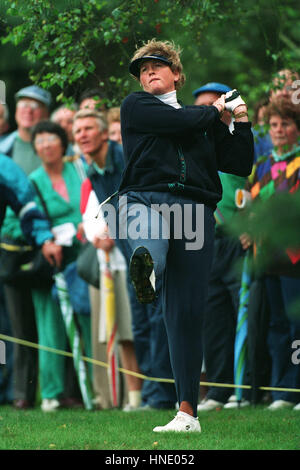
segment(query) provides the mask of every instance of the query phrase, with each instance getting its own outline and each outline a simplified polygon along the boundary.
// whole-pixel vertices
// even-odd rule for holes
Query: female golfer
[[[220,171],[246,176],[251,173],[253,158],[253,138],[247,116],[247,107],[239,95],[234,99],[230,93],[225,97],[232,99],[226,103],[224,94],[211,106],[182,106],[177,100],[176,92],[185,82],[179,51],[173,43],[152,40],[136,51],[130,64],[130,72],[139,82],[144,91],[131,93],[123,102],[121,108],[122,136],[126,165],[119,190],[119,219],[123,237],[127,238],[132,250],[130,269],[131,279],[140,302],[149,303],[155,299],[155,280],[161,276],[163,281],[162,300],[171,360],[180,412],[167,425],[155,427],[154,432],[172,431],[187,432],[201,430],[197,415],[197,407],[202,359],[201,328],[213,251],[214,227],[214,212],[217,202],[222,198],[222,189],[218,175]],[[227,128],[221,121],[220,116],[225,108],[235,113],[235,128],[232,135]]]

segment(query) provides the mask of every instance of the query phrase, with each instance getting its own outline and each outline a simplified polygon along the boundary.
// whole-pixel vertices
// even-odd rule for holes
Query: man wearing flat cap
[[[194,104],[199,106],[204,105],[212,105],[221,95],[227,93],[233,89],[224,84],[216,82],[210,82],[193,91],[193,95],[195,99]],[[222,117],[222,121],[229,126],[230,126],[232,119],[230,111],[224,110]]]
[[[15,94],[16,103],[15,120],[17,124],[17,130],[7,135],[0,143],[0,153],[8,156],[28,175],[41,165],[41,160],[36,154],[31,143],[31,131],[38,122],[48,118],[51,101],[51,96],[49,92],[35,85],[31,85],[21,89]],[[14,352],[13,391],[16,409],[27,408],[34,405],[38,376],[38,359],[36,350],[15,344]],[[4,292],[12,330],[12,335],[19,338],[36,343],[38,342],[35,320],[35,314],[32,300],[31,291],[28,287],[5,285]],[[14,212],[8,207],[1,231],[1,237],[8,236],[13,239],[18,240],[22,235],[19,221]]]
[[[11,157],[25,172],[27,175],[40,165],[40,159],[35,153],[31,144],[31,129],[40,121],[48,118],[49,114],[49,109],[51,102],[51,96],[49,92],[35,85],[31,85],[21,89],[15,94],[16,104],[15,118],[17,125],[17,130],[11,133],[4,139],[0,142],[0,152]]]
[[[228,223],[237,210],[235,203],[235,190],[244,187],[247,178],[223,172],[218,172],[222,186],[222,198],[218,204],[215,213],[216,225],[214,245],[214,253],[203,325],[203,348],[206,373],[206,381],[213,383],[234,383],[234,344],[239,302],[239,295],[241,280],[236,267],[237,262],[242,260],[245,253],[238,238],[229,236],[224,229],[223,223]],[[215,387],[211,386],[206,396],[198,406],[198,411],[210,411],[222,408],[236,408],[238,404],[230,388]],[[223,94],[232,90],[229,86],[216,82],[209,82],[192,92],[195,99],[194,104],[200,106],[209,106]],[[230,112],[225,110],[221,119],[233,131],[233,120]],[[240,406],[249,406],[249,401],[244,398]]]

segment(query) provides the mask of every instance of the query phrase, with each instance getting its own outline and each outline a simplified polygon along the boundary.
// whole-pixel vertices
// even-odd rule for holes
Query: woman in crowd
[[[299,107],[280,97],[271,101],[265,111],[265,119],[270,127],[270,135],[273,145],[273,149],[269,157],[263,157],[257,161],[254,174],[249,187],[252,198],[255,202],[264,201],[283,191],[293,193],[298,190],[300,181],[299,173],[300,165],[300,116]],[[292,306],[296,301],[300,301],[300,279],[291,275],[295,267],[290,259],[286,264],[281,266],[277,262],[276,275],[274,269],[266,265],[266,275],[265,282],[270,311],[270,317],[267,340],[271,361],[271,387],[278,388],[300,389],[300,366],[292,362],[292,345],[294,341],[300,338],[300,319],[296,320],[291,318],[289,313]],[[272,402],[268,409],[273,410],[294,406],[299,400],[299,394],[286,391],[272,391]],[[245,234],[242,238],[245,249],[252,242]]]
[[[37,154],[41,158],[42,166],[30,174],[30,179],[36,184],[45,203],[56,239],[56,243],[64,246],[61,270],[70,263],[76,259],[80,246],[79,240],[76,236],[81,221],[80,204],[80,195],[81,183],[85,176],[85,166],[79,158],[69,162],[70,159],[63,159],[68,143],[66,133],[58,124],[48,121],[41,121],[34,129],[32,135],[32,143]],[[62,350],[67,350],[67,337],[62,315],[59,304],[53,297],[51,288],[33,289],[33,299],[35,307],[39,344]],[[61,398],[65,390],[66,362],[66,357],[39,350],[39,364],[42,407],[43,411],[51,411],[61,406]],[[76,315],[82,334],[86,355],[90,355],[90,317],[86,315]],[[42,206],[38,196],[36,201]]]

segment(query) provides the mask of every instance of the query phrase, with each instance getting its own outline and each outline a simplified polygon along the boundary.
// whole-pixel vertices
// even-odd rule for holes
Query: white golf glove
[[[231,112],[233,112],[236,107],[242,105],[247,105],[241,97],[239,93],[236,89],[235,89],[226,93],[225,98],[225,109]]]

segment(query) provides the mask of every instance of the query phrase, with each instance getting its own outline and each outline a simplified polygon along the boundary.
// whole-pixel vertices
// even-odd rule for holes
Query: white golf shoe
[[[41,405],[41,407],[42,411],[46,412],[50,412],[58,410],[60,407],[60,402],[56,399],[43,399]]]
[[[178,411],[178,412],[174,419],[164,426],[158,426],[153,429],[154,432],[201,432],[201,429],[198,417],[196,418],[184,412]]]
[[[202,411],[211,411],[223,408],[224,404],[224,403],[211,399],[206,399],[208,400],[204,400],[197,406],[197,410],[201,412]]]
[[[271,405],[269,405],[267,409],[270,410],[275,410],[287,408],[291,408],[295,406],[295,403],[289,402],[290,401],[280,400],[276,400],[272,402]]]
[[[250,406],[250,401],[243,399],[242,398],[240,402],[236,400],[235,402],[232,398],[232,401],[228,401],[224,406],[224,409],[234,409],[243,408],[249,406]]]

